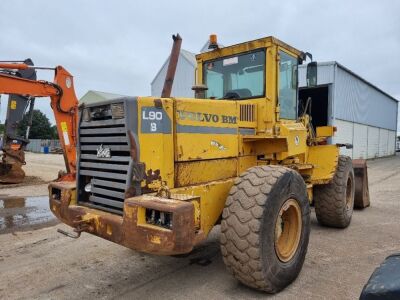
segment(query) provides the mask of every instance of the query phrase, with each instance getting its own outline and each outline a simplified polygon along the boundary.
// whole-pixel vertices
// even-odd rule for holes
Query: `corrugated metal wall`
[[[396,132],[389,130],[342,120],[336,119],[333,124],[339,128],[332,141],[334,143],[348,143],[353,144],[353,149],[345,149],[344,147],[340,149],[340,154],[352,157],[353,159],[364,158],[374,158],[392,155],[395,153],[395,142]]]
[[[323,85],[330,84],[334,82],[334,62],[321,62],[323,63],[318,63],[318,71],[317,84],[319,85]],[[307,86],[306,79],[306,65],[300,65],[299,68],[298,81],[299,79],[299,87],[305,87]]]
[[[39,153],[44,152],[44,148],[45,146],[49,147],[49,151],[53,151],[52,150],[61,148],[61,146],[59,140],[50,140],[34,139],[30,139],[30,143],[27,145],[26,149],[27,151]]]
[[[351,121],[357,123],[393,130],[397,130],[397,103],[393,100],[373,87],[360,80],[352,74],[349,73],[338,66],[337,68],[334,87],[334,117],[339,119]]]

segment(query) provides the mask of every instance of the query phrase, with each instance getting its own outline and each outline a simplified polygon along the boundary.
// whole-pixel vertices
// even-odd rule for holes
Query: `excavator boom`
[[[20,95],[26,97],[50,97],[51,101],[51,106],[54,112],[58,133],[63,150],[67,173],[59,175],[63,181],[70,181],[75,180],[76,166],[76,135],[78,108],[78,101],[74,90],[73,77],[67,70],[60,66],[50,69],[54,70],[54,82],[28,79],[15,76],[5,71],[35,69],[35,67],[20,63],[16,64],[9,64],[1,63],[0,68],[4,71],[0,73],[0,94]],[[8,182],[13,183],[22,182],[25,173],[19,173],[22,178],[18,178],[17,166],[4,168],[4,176],[14,168],[13,172],[17,175],[12,177]],[[3,158],[3,164],[7,163]]]

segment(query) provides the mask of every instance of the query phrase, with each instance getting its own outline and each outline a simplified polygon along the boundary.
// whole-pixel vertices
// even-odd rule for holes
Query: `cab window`
[[[279,69],[279,94],[280,114],[280,118],[287,119],[296,119],[297,115],[297,67],[298,63],[296,58],[282,51],[279,51],[280,58]]]
[[[210,61],[206,61],[203,65],[204,82],[208,88],[206,95],[207,98],[223,99],[246,99],[264,96],[265,80],[265,50],[258,50],[238,55],[237,56],[225,57]]]

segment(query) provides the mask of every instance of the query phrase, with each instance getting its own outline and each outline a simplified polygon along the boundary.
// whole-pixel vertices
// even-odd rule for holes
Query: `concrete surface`
[[[364,285],[373,271],[389,254],[400,251],[400,204],[399,200],[400,184],[400,156],[369,161],[369,176],[371,199],[371,207],[361,211],[355,211],[350,227],[344,230],[325,228],[318,225],[314,213],[312,217],[312,227],[309,248],[303,269],[296,281],[282,292],[272,296],[252,290],[240,284],[226,272],[220,254],[218,241],[219,227],[215,228],[208,240],[191,254],[184,257],[158,257],[139,253],[87,234],[76,240],[65,237],[56,232],[57,228],[68,229],[62,224],[36,230],[0,234],[0,299],[150,299],[322,299],[357,299]]]

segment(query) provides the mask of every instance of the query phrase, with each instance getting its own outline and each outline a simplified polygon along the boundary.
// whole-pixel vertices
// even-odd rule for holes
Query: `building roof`
[[[390,95],[389,94],[370,82],[365,79],[359,75],[355,73],[343,65],[336,61],[329,61],[325,62],[317,62],[318,66],[336,66],[339,68],[352,75],[361,81],[365,83],[370,86],[376,90],[380,92],[394,101],[399,102],[399,100]],[[306,68],[307,64],[299,66],[302,68]]]
[[[196,67],[197,63],[195,56],[195,54],[189,51],[182,49],[180,51],[179,57],[180,59],[181,57],[194,67]],[[165,66],[168,64],[170,56],[168,56],[168,57],[153,79],[151,82],[151,84],[153,84]],[[178,63],[179,61],[179,59],[178,58]]]
[[[195,67],[196,67],[197,63],[195,56],[195,54],[189,51],[182,49],[181,50],[181,55],[187,60]]]
[[[93,90],[89,90],[85,95],[80,98],[79,102],[87,104],[101,101],[106,100],[122,97],[124,97],[127,95],[123,95],[105,92],[97,91]]]

